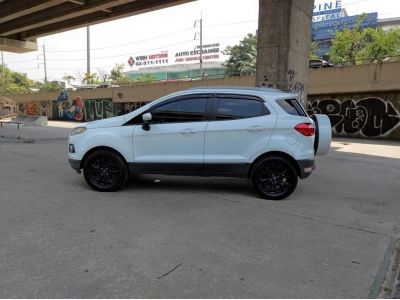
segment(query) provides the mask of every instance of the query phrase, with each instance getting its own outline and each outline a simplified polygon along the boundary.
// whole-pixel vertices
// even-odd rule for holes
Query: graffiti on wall
[[[26,107],[25,107],[27,115],[31,115],[34,116],[39,115],[38,108],[38,106],[36,102],[30,102],[28,103],[27,103]]]
[[[85,100],[84,105],[84,110],[85,120],[95,120],[107,118],[114,116],[114,112],[113,103],[110,99],[94,99],[92,100]]]
[[[31,101],[29,102],[23,103],[19,103],[18,108],[19,114],[25,116],[44,116],[51,117],[52,113],[52,110],[51,101]]]
[[[298,99],[301,103],[305,103],[305,96],[306,98],[305,92],[305,88],[303,83],[297,80],[296,79],[297,72],[294,70],[289,70],[288,73],[288,92],[297,94],[298,95]]]
[[[66,120],[83,121],[83,102],[80,96],[77,96],[76,99],[70,99],[68,91],[64,91],[60,93],[60,94],[54,104],[54,112],[53,117],[56,119]]]
[[[365,99],[355,100],[349,99],[344,101],[340,101],[336,99],[326,99],[316,100],[307,104],[307,109],[308,113],[319,113],[328,115],[332,125],[333,132],[338,135],[360,135],[366,137],[385,137],[394,131],[400,124],[400,113],[392,103],[383,99],[375,97],[363,98]]]
[[[90,121],[112,117],[116,114],[114,108],[122,104],[114,104],[111,99],[95,99],[83,100],[80,95],[75,98],[71,98],[68,91],[62,91],[56,100],[52,101],[39,101],[21,102],[18,107],[19,115],[28,116],[46,116],[50,119],[56,120],[79,121]]]
[[[96,99],[84,100],[79,96],[72,100],[67,90],[60,93],[60,94],[54,104],[53,114],[53,118],[56,119],[78,121],[91,121],[95,120],[102,119],[114,116],[113,103],[111,99]]]

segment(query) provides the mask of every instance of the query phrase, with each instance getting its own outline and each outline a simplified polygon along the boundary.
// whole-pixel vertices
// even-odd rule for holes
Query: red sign
[[[132,67],[134,65],[135,61],[131,56],[128,61],[128,64]]]

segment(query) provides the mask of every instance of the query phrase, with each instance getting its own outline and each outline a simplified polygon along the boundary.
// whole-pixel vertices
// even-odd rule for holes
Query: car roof
[[[297,97],[297,95],[293,93],[288,93],[278,89],[274,88],[263,87],[241,86],[202,86],[198,87],[192,87],[180,92],[185,94],[194,92],[203,93],[206,91],[212,93],[230,93],[247,94],[263,96],[272,97]]]
[[[178,96],[182,96],[197,93],[222,93],[231,94],[233,93],[247,95],[253,95],[262,97],[264,100],[277,98],[278,99],[297,98],[298,96],[297,94],[284,92],[278,89],[263,87],[239,86],[201,86],[199,87],[193,87],[166,95],[153,101],[148,103],[148,104],[137,109],[124,116],[126,118],[133,117],[140,114],[146,110],[151,106],[155,105],[162,102],[167,99]]]

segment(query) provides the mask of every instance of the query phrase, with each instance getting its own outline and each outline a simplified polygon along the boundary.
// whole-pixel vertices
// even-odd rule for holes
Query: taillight
[[[310,123],[299,123],[295,128],[296,130],[305,136],[314,136],[315,134],[315,125]]]

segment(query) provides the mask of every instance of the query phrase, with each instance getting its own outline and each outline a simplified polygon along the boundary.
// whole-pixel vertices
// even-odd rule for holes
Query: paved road
[[[246,179],[152,176],[132,176],[125,189],[116,193],[100,193],[92,191],[85,183],[82,176],[75,173],[66,162],[66,141],[67,129],[46,127],[25,128],[26,138],[35,138],[34,143],[24,143],[11,137],[0,139],[0,298],[114,298],[137,297],[166,298],[221,298],[363,298],[377,295],[400,231],[400,208],[399,193],[400,158],[382,157],[349,152],[363,152],[362,146],[349,140],[337,140],[327,156],[318,159],[316,171],[310,178],[300,181],[296,192],[286,200],[274,202],[259,199]],[[381,153],[400,149],[400,143],[389,142],[379,148]]]

